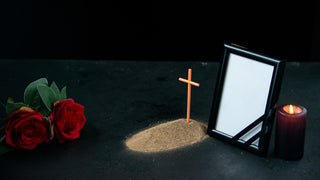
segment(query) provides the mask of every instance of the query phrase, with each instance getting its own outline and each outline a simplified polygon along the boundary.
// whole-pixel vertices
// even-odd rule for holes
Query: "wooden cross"
[[[188,83],[188,87],[187,102],[187,123],[191,122],[190,121],[190,112],[191,96],[191,85],[193,85],[199,87],[200,85],[201,84],[191,81],[192,71],[191,69],[188,69],[188,80],[182,78],[178,78],[180,79],[178,80],[186,83]]]

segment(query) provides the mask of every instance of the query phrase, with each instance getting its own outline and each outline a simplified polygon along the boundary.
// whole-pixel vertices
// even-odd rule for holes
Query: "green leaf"
[[[30,107],[35,110],[37,111],[37,108],[38,110],[41,106],[42,101],[38,91],[37,91],[34,97],[33,98],[31,104],[30,102]]]
[[[45,106],[46,105],[41,106],[36,112],[37,112],[41,113],[44,117],[49,116],[51,113],[52,112],[48,110]]]
[[[58,101],[60,98],[60,91],[58,87],[54,81],[53,81],[50,87],[50,88],[54,93],[55,97],[55,101]]]
[[[7,102],[10,103],[14,103],[14,102],[13,98],[9,97],[8,96]]]
[[[53,91],[48,86],[44,85],[41,85],[41,84],[37,86],[38,91],[43,103],[47,109],[47,110],[51,111],[52,107],[52,105],[55,101],[55,96]]]
[[[63,87],[60,94],[60,98],[58,99],[63,100],[67,99],[66,91],[66,87],[67,86]]]
[[[0,144],[0,155],[4,154],[13,150],[14,150],[14,148],[6,144]]]
[[[40,79],[39,79],[35,81],[30,83],[26,88],[24,94],[24,102],[29,105],[32,103],[33,99],[37,92],[37,86],[40,85],[44,85],[48,86],[48,82],[46,78],[42,78]]]
[[[44,119],[48,121],[50,125],[49,128],[48,132],[49,130],[49,139],[51,140],[52,139],[54,135],[53,128],[51,121],[52,120],[48,117],[44,117]]]
[[[18,110],[22,107],[27,105],[23,103],[10,103],[8,102],[6,106],[6,111],[8,115],[16,111],[17,110]]]
[[[38,90],[37,92],[33,99],[31,104],[30,105],[31,108],[35,111],[40,113],[44,116],[48,116],[49,115],[51,111],[48,110],[42,101],[41,97],[40,96]]]

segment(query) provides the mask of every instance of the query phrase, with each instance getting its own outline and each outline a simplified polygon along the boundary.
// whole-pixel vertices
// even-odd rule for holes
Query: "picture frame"
[[[268,151],[269,143],[279,95],[283,73],[285,65],[285,61],[278,60],[255,53],[239,46],[224,44],[224,54],[223,61],[221,62],[216,84],[210,116],[207,133],[211,136],[235,145],[262,156],[266,156]]]

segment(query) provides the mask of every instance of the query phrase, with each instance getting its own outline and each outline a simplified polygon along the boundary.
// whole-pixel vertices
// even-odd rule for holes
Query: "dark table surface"
[[[193,68],[193,80],[201,84],[200,88],[192,87],[192,96],[191,117],[201,122],[208,123],[219,63],[210,62],[159,62],[137,61],[96,61],[74,60],[0,60],[1,102],[6,101],[7,97],[13,97],[18,101],[23,101],[23,92],[28,83],[42,77],[47,77],[50,82],[54,80],[60,88],[66,84],[68,97],[85,106],[86,124],[80,133],[80,138],[61,144],[54,141],[48,144],[39,146],[32,151],[22,150],[16,150],[0,156],[0,179],[169,179],[292,179],[318,179],[320,175],[320,80],[320,63],[287,63],[279,100],[279,104],[290,103],[300,104],[306,107],[308,111],[305,144],[305,153],[302,159],[298,161],[286,161],[278,158],[273,154],[274,144],[274,127],[270,143],[269,153],[267,157],[261,157],[213,138],[208,138],[200,143],[167,152],[155,153],[145,153],[133,152],[127,149],[124,143],[126,138],[134,133],[158,123],[185,117],[186,105],[186,85],[178,81],[178,77],[187,78],[187,68]]]

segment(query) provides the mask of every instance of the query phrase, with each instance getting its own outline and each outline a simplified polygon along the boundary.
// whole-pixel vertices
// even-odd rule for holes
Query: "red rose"
[[[19,149],[32,149],[40,143],[49,141],[48,137],[47,128],[49,128],[50,124],[47,120],[44,119],[41,113],[36,112],[32,111],[33,112],[22,110],[18,110],[10,114],[6,119],[7,123],[5,128],[6,136],[6,144],[10,145]]]
[[[55,104],[53,111],[49,117],[51,118],[54,130],[54,132],[59,142],[62,143],[68,140],[72,140],[77,138],[80,136],[79,132],[83,127],[85,123],[86,119],[84,115],[84,106],[83,106],[79,104],[75,103],[73,99],[66,99],[68,100],[63,100],[56,103]]]

